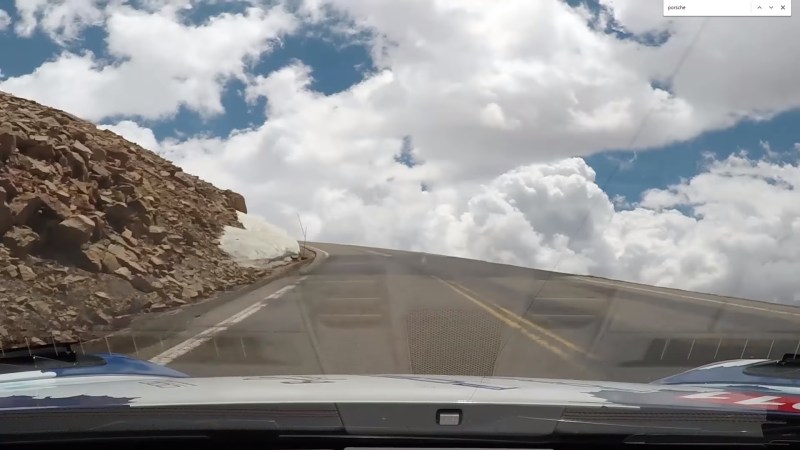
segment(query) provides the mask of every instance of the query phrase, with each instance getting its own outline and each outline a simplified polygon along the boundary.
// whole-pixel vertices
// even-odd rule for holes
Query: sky
[[[302,239],[301,222],[309,239],[445,254],[769,301],[799,303],[800,232],[800,110],[800,59],[800,25],[795,18],[664,18],[660,0],[248,0],[0,0],[0,90],[68,111],[118,133],[220,187],[243,193],[251,211]]]

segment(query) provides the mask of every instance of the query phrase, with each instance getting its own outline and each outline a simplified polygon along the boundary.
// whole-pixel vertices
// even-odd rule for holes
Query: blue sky
[[[631,151],[609,151],[588,157],[587,162],[596,170],[598,183],[610,196],[623,195],[630,201],[634,201],[643,190],[654,188],[663,188],[677,183],[683,178],[689,178],[702,170],[707,159],[705,155],[710,154],[717,159],[724,159],[730,155],[745,150],[752,158],[760,159],[768,155],[763,143],[768,143],[775,160],[796,163],[800,154],[794,143],[800,142],[797,126],[800,121],[800,111],[795,110],[781,114],[767,121],[744,121],[729,129],[708,132],[691,140],[652,150],[636,152],[634,162],[629,165],[619,161],[629,162],[634,155]]]

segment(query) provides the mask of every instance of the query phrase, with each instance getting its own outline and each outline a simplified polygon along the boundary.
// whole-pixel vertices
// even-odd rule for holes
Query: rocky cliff
[[[72,115],[0,92],[0,340],[3,345],[39,341],[87,339],[125,325],[133,314],[171,308],[227,288],[251,282],[265,275],[265,269],[239,267],[217,245],[224,226],[239,226],[236,210],[246,212],[244,197],[233,192],[221,190],[186,172],[155,154]]]

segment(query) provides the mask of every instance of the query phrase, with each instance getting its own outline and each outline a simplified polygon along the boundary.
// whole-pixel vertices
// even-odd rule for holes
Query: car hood
[[[91,354],[77,359],[60,361],[44,360],[53,367],[0,374],[0,411],[31,408],[132,407],[152,407],[194,405],[269,405],[302,403],[333,404],[379,403],[384,404],[408,403],[449,404],[546,405],[550,406],[632,408],[646,407],[701,408],[716,410],[776,410],[800,413],[800,380],[753,376],[746,369],[765,360],[741,360],[720,362],[696,368],[649,384],[505,377],[479,377],[393,374],[375,375],[297,375],[196,378],[164,366],[118,354]],[[64,349],[50,357],[65,357]]]
[[[669,385],[500,377],[484,377],[397,375],[380,375],[259,376],[243,377],[182,378],[134,375],[95,375],[64,377],[41,376],[0,382],[0,411],[32,408],[129,407],[148,407],[194,405],[294,404],[301,403],[329,404],[350,403],[419,403],[448,405],[480,404],[535,405],[626,408],[655,407],[696,408],[726,410],[750,410],[779,409],[777,398],[781,398],[786,410],[800,412],[793,407],[800,404],[800,389],[792,387],[768,387],[728,385]]]

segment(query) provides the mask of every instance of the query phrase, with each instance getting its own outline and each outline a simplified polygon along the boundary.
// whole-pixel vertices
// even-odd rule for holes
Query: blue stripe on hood
[[[56,373],[56,377],[65,377],[95,375],[136,375],[181,378],[189,377],[188,375],[164,366],[118,354],[108,353],[93,354],[103,359],[106,364],[81,367],[71,367],[47,369],[47,371]]]

